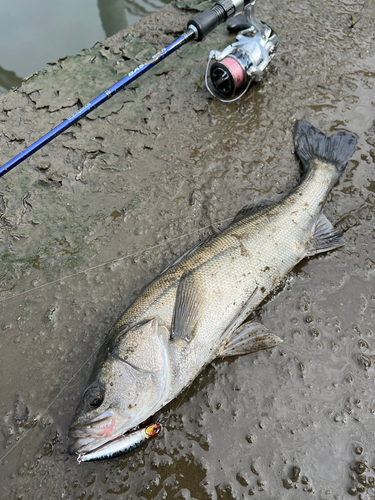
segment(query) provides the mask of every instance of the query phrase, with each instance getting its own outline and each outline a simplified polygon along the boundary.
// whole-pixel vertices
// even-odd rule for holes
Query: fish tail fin
[[[304,171],[308,170],[310,161],[314,159],[318,159],[325,162],[333,164],[336,168],[339,176],[344,171],[347,164],[355,149],[357,140],[355,136],[349,133],[341,131],[329,137],[328,137],[308,122],[303,120],[295,121],[294,130],[294,142],[295,150],[302,162]]]

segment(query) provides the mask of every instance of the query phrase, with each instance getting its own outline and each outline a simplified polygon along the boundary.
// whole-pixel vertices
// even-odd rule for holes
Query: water
[[[0,92],[4,92],[15,86],[19,86],[22,78],[44,68],[47,62],[55,61],[59,58],[68,55],[73,55],[83,48],[89,48],[99,41],[114,34],[132,24],[141,18],[165,5],[171,0],[143,0],[139,1],[125,0],[63,0],[59,1],[39,0],[31,2],[24,0],[16,0],[9,2],[1,0],[0,13],[0,45],[2,49],[0,53]]]
[[[267,80],[253,87],[238,103],[224,104],[211,99],[204,88],[195,91],[211,49],[223,49],[231,40],[222,26],[202,43],[187,45],[126,91],[120,93],[65,134],[0,180],[0,299],[0,477],[2,498],[28,499],[193,499],[322,500],[371,499],[375,494],[375,407],[374,400],[375,332],[374,193],[375,152],[374,99],[375,77],[373,0],[363,5],[329,0],[319,4],[319,10],[308,0],[298,2],[261,0],[257,14],[275,29],[281,42]],[[214,361],[195,381],[189,391],[160,412],[161,434],[129,455],[106,461],[78,465],[74,457],[67,456],[67,433],[74,410],[84,390],[97,350],[109,329],[145,285],[209,230],[204,228],[234,215],[243,205],[287,193],[300,179],[299,163],[294,154],[291,131],[295,119],[307,119],[328,134],[343,129],[358,135],[357,149],[347,169],[328,197],[323,213],[345,232],[346,247],[308,259],[295,268],[254,316],[284,341],[280,347],[253,355]],[[171,40],[185,25],[189,14],[177,13],[168,5],[168,15],[142,23],[142,39],[116,37],[56,66],[48,66],[46,75],[28,81],[21,94],[0,97],[0,151],[2,163],[78,108],[77,101],[88,102],[110,79],[114,81]],[[351,29],[351,15],[362,19]]]

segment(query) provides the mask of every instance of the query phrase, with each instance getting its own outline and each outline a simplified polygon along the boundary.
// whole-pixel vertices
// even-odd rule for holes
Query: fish
[[[121,435],[108,443],[93,450],[88,453],[78,453],[77,460],[79,464],[85,461],[99,460],[107,458],[112,458],[129,452],[138,447],[159,433],[161,429],[160,424],[152,424],[128,434]]]
[[[109,338],[98,356],[86,389],[78,406],[69,431],[70,441],[68,453],[87,454],[101,446],[108,446],[121,435],[132,434],[136,428],[177,396],[215,358],[250,354],[259,350],[277,346],[282,340],[257,322],[244,322],[249,315],[299,262],[306,257],[336,249],[344,244],[344,237],[323,214],[322,209],[330,191],[344,170],[356,147],[356,137],[348,132],[342,131],[328,137],[308,122],[300,120],[294,123],[294,148],[302,163],[302,176],[295,188],[280,201],[269,201],[246,206],[240,210],[226,229],[189,250],[154,279],[132,303],[110,331]]]

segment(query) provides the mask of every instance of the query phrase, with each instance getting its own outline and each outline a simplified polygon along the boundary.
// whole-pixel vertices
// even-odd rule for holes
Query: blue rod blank
[[[193,29],[189,29],[172,43],[160,51],[145,63],[142,64],[132,71],[122,79],[80,109],[68,118],[30,146],[10,160],[0,168],[0,177],[1,177],[23,161],[29,157],[82,118],[109,99],[119,91],[124,88],[176,50],[195,37],[195,33]]]

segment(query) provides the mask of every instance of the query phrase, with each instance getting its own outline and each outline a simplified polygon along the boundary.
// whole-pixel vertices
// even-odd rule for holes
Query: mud
[[[0,456],[1,498],[28,499],[62,498],[217,499],[366,499],[375,498],[375,406],[373,394],[375,355],[374,163],[375,159],[374,87],[375,79],[373,0],[363,4],[332,0],[323,3],[264,0],[257,5],[257,15],[272,26],[280,38],[280,46],[267,79],[250,90],[238,103],[224,104],[211,99],[203,87],[196,89],[211,49],[222,49],[234,39],[221,26],[201,44],[191,43],[180,50],[0,180],[0,261],[1,431]],[[161,434],[145,446],[122,458],[80,465],[66,453],[68,426],[98,350],[109,328],[138,293],[163,268],[210,231],[215,230],[245,204],[288,192],[299,179],[299,164],[293,152],[291,129],[295,119],[306,119],[327,133],[345,129],[358,135],[358,148],[346,171],[330,195],[324,213],[345,232],[346,247],[303,261],[253,315],[285,342],[280,347],[248,356],[216,361],[199,376],[188,391],[160,412]],[[129,29],[70,58],[63,59],[23,83],[20,89],[0,97],[0,157],[2,164],[176,37],[192,15],[171,5]]]

